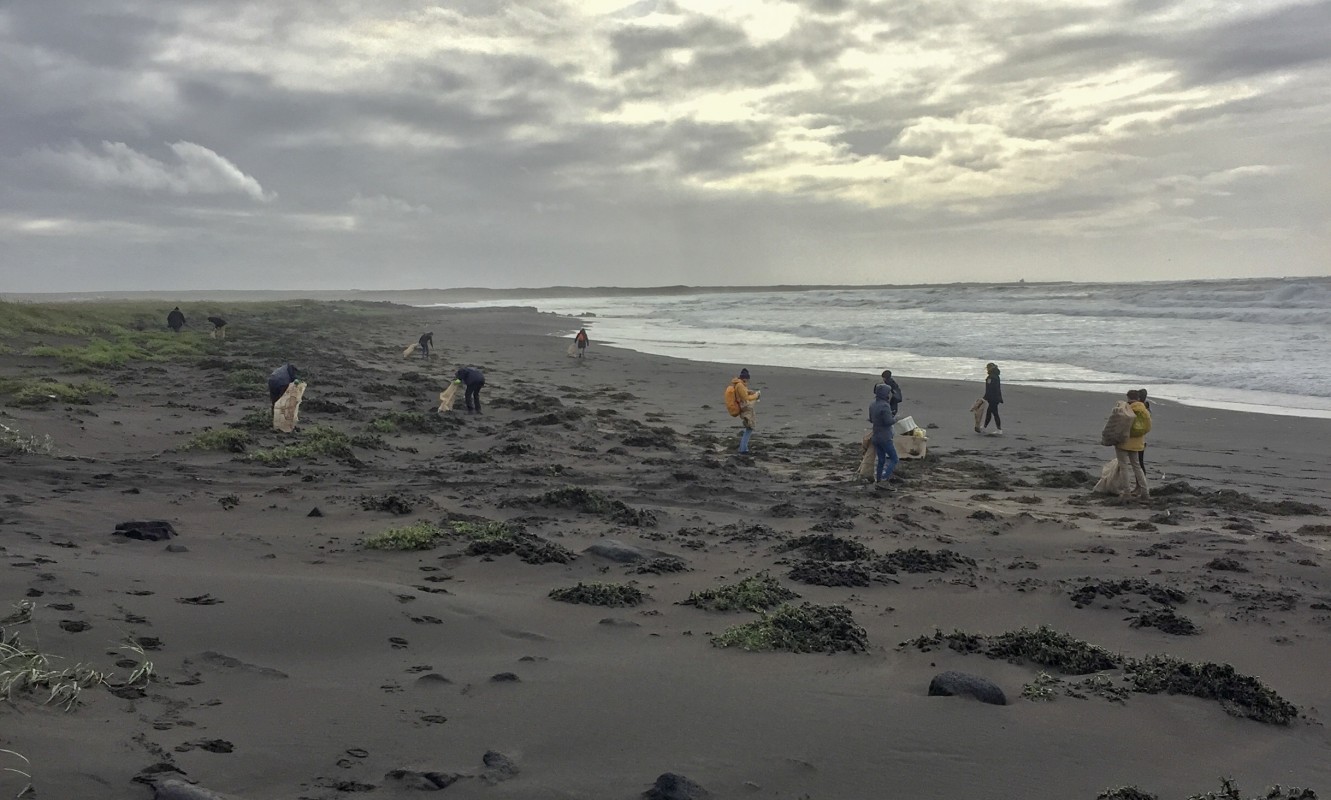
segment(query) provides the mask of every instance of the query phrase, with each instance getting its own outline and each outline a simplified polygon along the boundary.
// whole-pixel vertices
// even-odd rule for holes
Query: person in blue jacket
[[[888,482],[899,461],[899,457],[895,447],[893,426],[896,420],[892,410],[892,388],[886,384],[879,384],[874,388],[875,399],[869,407],[869,420],[872,425],[872,442],[877,455],[875,476],[878,484],[881,488],[892,491]]]
[[[297,369],[289,363],[281,366],[271,373],[267,382],[271,401],[273,405],[281,398],[288,388],[297,379]]]
[[[485,383],[484,373],[479,369],[474,367],[465,367],[460,369],[455,373],[455,377],[460,380],[465,388],[465,407],[469,413],[482,414],[479,392]]]

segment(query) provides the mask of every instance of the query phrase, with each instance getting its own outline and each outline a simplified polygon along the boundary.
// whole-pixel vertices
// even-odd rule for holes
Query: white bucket
[[[893,426],[894,433],[902,435],[907,435],[918,427],[912,418],[908,416],[897,421]]]

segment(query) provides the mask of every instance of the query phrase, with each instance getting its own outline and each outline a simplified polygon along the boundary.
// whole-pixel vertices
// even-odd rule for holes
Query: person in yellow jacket
[[[1131,495],[1143,499],[1150,499],[1150,494],[1146,474],[1137,457],[1145,448],[1145,437],[1151,428],[1151,417],[1137,390],[1131,390],[1126,393],[1129,405],[1135,416],[1128,438],[1114,447],[1120,469],[1125,477],[1129,474],[1134,476],[1135,489],[1131,488],[1133,484],[1129,483]],[[1128,496],[1130,492],[1125,492],[1123,496]]]
[[[743,429],[741,435],[738,452],[746,455],[749,451],[749,440],[756,426],[756,420],[754,404],[760,397],[761,391],[749,391],[748,384],[751,375],[745,367],[733,381],[734,395],[740,410],[739,417]]]

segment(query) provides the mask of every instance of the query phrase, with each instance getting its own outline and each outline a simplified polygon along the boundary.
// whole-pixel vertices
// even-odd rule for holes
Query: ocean
[[[1128,388],[1147,387],[1152,399],[1205,407],[1331,418],[1331,278],[1305,278],[1110,284],[1039,283],[736,291],[659,294],[589,294],[579,297],[518,297],[445,305],[462,307],[521,306],[586,318],[593,345],[602,341],[644,352],[740,366],[768,365],[875,374],[888,367],[906,384],[912,376],[982,382],[986,361],[1000,364],[1005,383],[1120,393]]]

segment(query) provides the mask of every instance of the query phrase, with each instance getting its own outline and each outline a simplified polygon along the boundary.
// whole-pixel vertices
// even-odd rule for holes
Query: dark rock
[[[629,620],[611,617],[600,619],[598,624],[603,626],[614,627],[634,628],[641,627],[639,623]]]
[[[607,539],[596,543],[586,548],[582,553],[604,558],[619,563],[631,563],[653,559],[667,557],[668,554],[655,550],[612,539]]]
[[[189,550],[186,546],[175,543],[171,543],[166,546],[165,551],[171,553],[182,553],[189,552]]]
[[[115,525],[115,533],[131,539],[146,541],[162,541],[178,536],[170,522],[158,520],[154,521],[139,521],[125,522]]]
[[[317,507],[313,507],[306,517],[323,517],[324,515],[322,511]]]
[[[485,779],[491,782],[496,782],[508,779],[518,774],[520,770],[515,761],[508,756],[497,751],[489,750],[483,756],[483,762],[486,768]]]
[[[643,797],[649,800],[706,800],[712,797],[711,793],[699,784],[686,776],[673,773],[664,773],[657,778],[652,788],[643,793]]]
[[[503,672],[491,676],[490,681],[493,682],[519,682],[520,680],[519,676],[511,672]]]
[[[945,671],[934,677],[929,686],[928,696],[968,696],[988,704],[1007,705],[1007,699],[1001,688],[991,681],[981,677],[955,671]]]

